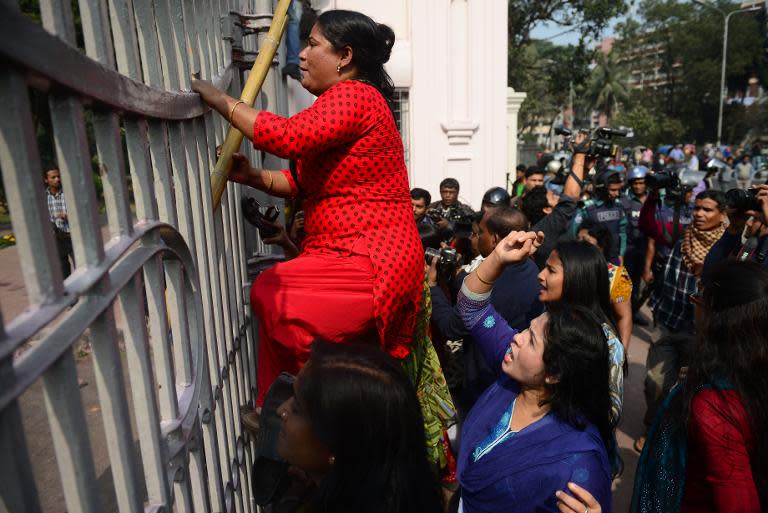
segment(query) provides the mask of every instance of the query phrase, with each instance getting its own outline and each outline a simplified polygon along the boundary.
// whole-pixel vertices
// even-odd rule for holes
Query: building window
[[[395,89],[393,103],[393,112],[396,124],[402,139],[404,150],[404,159],[406,165],[410,172],[410,117],[409,94],[408,89],[400,88]]]

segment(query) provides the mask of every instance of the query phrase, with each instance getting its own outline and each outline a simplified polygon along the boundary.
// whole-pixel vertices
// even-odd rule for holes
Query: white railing
[[[248,280],[245,257],[262,248],[256,236],[242,225],[239,186],[229,185],[218,211],[212,208],[209,173],[226,129],[221,118],[204,108],[196,95],[188,93],[190,77],[197,73],[237,96],[242,75],[232,56],[253,53],[257,42],[242,39],[243,33],[257,35],[268,27],[271,2],[249,0],[248,5],[208,0],[79,0],[74,13],[70,0],[41,0],[38,22],[21,12],[15,0],[0,2],[0,163],[29,304],[23,313],[0,324],[0,512],[37,512],[53,485],[36,480],[28,440],[38,434],[22,418],[23,394],[40,385],[64,502],[56,511],[101,513],[110,510],[97,483],[95,452],[107,452],[113,500],[121,513],[147,511],[256,511],[250,496],[252,445],[239,424],[239,407],[252,401],[255,390],[255,339],[245,292]],[[63,281],[41,179],[43,168],[29,88],[47,97],[53,143],[67,203],[77,268]],[[96,448],[89,432],[92,415],[84,410],[73,348],[87,332],[106,447]],[[273,70],[265,91],[276,108],[280,86]],[[97,163],[103,186],[103,201],[95,191],[93,162]],[[263,13],[243,25],[235,12]],[[102,226],[99,208],[105,208],[107,227]],[[20,357],[13,355],[35,341]],[[125,349],[117,343],[121,332]]]

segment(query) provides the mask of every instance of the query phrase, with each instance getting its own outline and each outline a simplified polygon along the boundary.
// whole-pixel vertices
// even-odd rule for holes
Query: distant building
[[[671,62],[664,43],[655,41],[655,33],[647,33],[636,36],[632,42],[615,39],[612,40],[610,45],[601,44],[601,48],[615,48],[619,53],[619,62],[627,69],[628,81],[627,86],[632,89],[658,89],[669,85],[680,76],[682,63],[675,61]]]

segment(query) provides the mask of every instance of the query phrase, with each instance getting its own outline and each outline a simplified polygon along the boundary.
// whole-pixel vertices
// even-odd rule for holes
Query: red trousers
[[[373,301],[373,283],[374,275],[370,259],[367,255],[348,256],[303,254],[296,259],[278,264],[259,275],[253,284],[250,297],[251,305],[260,322],[257,373],[257,406],[261,406],[269,387],[282,371],[296,374],[307,361],[312,342],[318,338],[333,342],[344,342],[367,336],[377,337]]]

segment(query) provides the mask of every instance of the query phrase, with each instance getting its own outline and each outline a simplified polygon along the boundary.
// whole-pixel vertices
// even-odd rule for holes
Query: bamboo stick
[[[287,23],[287,12],[292,0],[279,0],[275,10],[270,28],[266,36],[261,43],[259,48],[258,53],[250,74],[241,94],[240,100],[252,107],[268,73],[282,37]],[[224,143],[221,148],[221,152],[211,176],[211,184],[214,209],[218,208],[227,183],[227,179],[232,167],[232,155],[239,150],[244,135],[236,127],[230,126]]]

